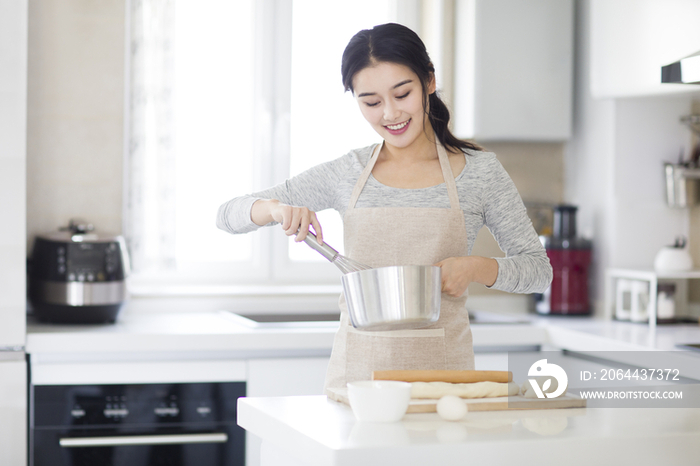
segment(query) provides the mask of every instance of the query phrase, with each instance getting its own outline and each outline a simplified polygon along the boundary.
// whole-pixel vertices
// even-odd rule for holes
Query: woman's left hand
[[[441,268],[442,288],[442,292],[454,297],[461,297],[466,290],[469,284],[473,281],[469,263],[470,257],[452,257],[434,264]]]
[[[470,283],[475,282],[490,286],[495,283],[498,273],[498,264],[494,259],[477,256],[467,256],[465,257],[451,257],[437,263],[435,265],[441,268],[442,286],[442,291],[448,295],[454,297],[461,297],[466,291]]]

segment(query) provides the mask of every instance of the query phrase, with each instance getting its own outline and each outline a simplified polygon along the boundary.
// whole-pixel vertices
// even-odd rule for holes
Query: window
[[[245,235],[231,235],[215,228],[216,210],[228,199],[269,187],[314,165],[342,156],[351,149],[380,141],[376,134],[360,115],[353,97],[343,91],[340,75],[340,55],[351,36],[359,30],[402,17],[414,18],[417,2],[390,0],[357,0],[351,3],[320,0],[132,0],[130,7],[131,36],[129,138],[125,231],[132,256],[133,279],[141,283],[230,285],[243,284],[337,283],[338,274],[322,257],[303,244],[294,243],[277,228],[267,228]],[[339,215],[335,211],[319,213],[328,243],[342,251],[342,230]]]

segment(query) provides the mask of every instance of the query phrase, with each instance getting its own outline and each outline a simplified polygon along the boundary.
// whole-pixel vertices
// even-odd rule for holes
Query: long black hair
[[[428,95],[427,88],[428,84],[434,76],[435,70],[424,44],[417,34],[409,28],[395,23],[387,23],[368,29],[362,30],[353,36],[346,47],[342,57],[341,74],[344,87],[346,91],[354,92],[352,81],[356,73],[370,66],[384,62],[394,63],[405,66],[412,70],[420,79],[423,93],[423,107],[428,110],[429,121],[438,139],[443,146],[452,151],[483,150],[478,145],[455,137],[449,129],[450,112],[436,92]]]

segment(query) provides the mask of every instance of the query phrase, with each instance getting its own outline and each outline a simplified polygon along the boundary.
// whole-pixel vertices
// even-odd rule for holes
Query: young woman
[[[443,294],[439,321],[426,329],[385,332],[359,332],[350,324],[344,299],[340,298],[341,322],[334,344],[326,380],[326,392],[330,395],[350,381],[370,379],[372,370],[405,369],[474,369],[472,338],[466,306],[466,287],[473,281],[504,291],[520,293],[544,292],[552,280],[552,269],[514,184],[494,155],[469,142],[457,139],[448,129],[449,111],[437,95],[434,69],[422,41],[412,30],[397,24],[384,24],[355,34],[343,53],[341,72],[345,89],[352,92],[365,119],[383,139],[383,143],[351,151],[345,156],[313,168],[270,189],[228,201],[220,207],[216,226],[232,233],[244,233],[266,225],[280,224],[287,235],[297,234],[296,241],[302,241],[311,226],[322,242],[322,229],[314,212],[330,208],[336,209],[344,219],[345,256],[375,267],[395,265],[438,265],[442,268]],[[469,255],[476,236],[486,224],[507,256],[495,259]]]

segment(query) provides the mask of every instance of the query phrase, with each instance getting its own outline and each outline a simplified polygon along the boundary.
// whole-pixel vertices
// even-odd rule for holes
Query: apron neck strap
[[[383,142],[376,145],[368,162],[365,168],[361,174],[353,190],[349,204],[348,210],[354,208],[359,196],[365,185],[378,158],[380,150],[383,146]]]
[[[438,142],[436,144],[439,159],[445,181],[450,202],[451,208],[459,210],[460,208],[459,199],[455,181],[447,153],[443,145]]]
[[[459,210],[460,208],[458,195],[453,173],[449,161],[445,148],[438,142],[436,143],[439,160],[449,196],[451,208]],[[354,187],[349,203],[348,210],[354,208],[359,197],[368,179],[377,160],[384,143],[381,143],[376,145],[367,164]]]

